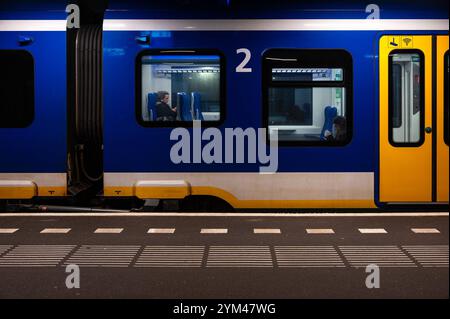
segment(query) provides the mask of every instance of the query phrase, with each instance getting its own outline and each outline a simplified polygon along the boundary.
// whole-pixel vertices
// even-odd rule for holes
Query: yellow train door
[[[436,113],[437,137],[436,142],[437,154],[437,161],[436,165],[437,169],[437,202],[449,202],[449,94],[448,90],[449,84],[449,36],[437,36],[436,43],[436,75],[436,97],[437,101],[436,106]]]
[[[417,203],[448,202],[449,164],[448,141],[448,131],[444,131],[448,125],[448,101],[445,97],[445,75],[448,79],[448,53],[446,62],[445,54],[448,50],[448,36],[434,36],[387,35],[380,38],[379,57],[380,68],[379,143],[379,202],[398,203]]]

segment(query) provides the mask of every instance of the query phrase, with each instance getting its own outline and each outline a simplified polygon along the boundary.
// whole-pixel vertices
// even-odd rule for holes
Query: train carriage
[[[448,16],[436,6],[427,11],[398,11],[395,4],[380,4],[380,19],[366,19],[371,13],[362,3],[327,4],[327,10],[318,10],[318,4],[301,4],[269,11],[251,6],[230,5],[232,18],[195,8],[172,17],[170,10],[138,10],[139,6],[119,11],[127,5],[112,4],[105,15],[104,32],[105,196],[137,196],[141,198],[180,199],[190,196],[210,196],[224,200],[236,208],[374,208],[389,204],[448,203],[448,147],[444,138],[444,75],[445,53],[448,49]],[[250,160],[226,162],[226,128],[266,128],[270,139],[275,130],[278,136],[278,167],[272,174],[262,174],[258,163]],[[175,126],[188,127],[190,139],[185,141],[195,150],[195,123],[201,110],[203,129],[217,128],[222,134],[220,155],[211,159],[189,157],[174,162],[170,155],[176,141],[170,139]],[[166,91],[181,115],[174,121],[159,121],[152,117],[154,108],[152,98],[158,91]],[[345,118],[345,135],[340,141],[323,139],[325,130],[336,117]],[[183,118],[183,95],[202,94],[200,105],[195,105],[194,96],[188,103],[189,116]],[[201,143],[202,148],[212,140],[209,134]]]
[[[8,199],[30,199],[38,197],[64,197],[67,193],[67,173],[66,76],[66,42],[65,21],[66,15],[64,6],[58,6],[59,10],[55,10],[55,6],[48,3],[17,3],[5,2],[0,5],[0,70],[1,74],[0,97],[0,201]],[[51,19],[55,23],[48,23]]]
[[[66,31],[58,17],[43,24],[42,35],[55,37],[48,45],[47,63],[39,61],[38,41],[31,43],[29,52],[35,53],[35,112],[44,104],[49,108],[39,114],[52,123],[36,130],[0,128],[0,145],[3,157],[0,161],[0,199],[25,198],[10,181],[29,182],[35,187],[27,197],[47,196],[48,189],[31,177],[17,173],[60,173],[64,180],[62,192],[51,194],[69,198],[79,190],[94,189],[87,195],[111,200],[138,198],[147,202],[179,202],[182,208],[214,209],[223,206],[238,209],[366,208],[423,207],[448,206],[448,62],[448,2],[440,1],[405,5],[404,1],[384,1],[370,5],[360,2],[281,1],[276,7],[269,1],[111,1],[104,12],[97,8],[92,18],[82,21],[81,29]],[[41,33],[27,29],[33,22],[18,16],[22,24],[14,24],[6,18],[0,21],[0,45],[6,49],[17,48],[16,37],[39,38]],[[68,84],[68,115],[65,109],[66,88]],[[48,140],[41,146],[39,135],[44,134]],[[86,2],[78,1],[83,14]],[[67,59],[68,73],[61,67]],[[67,40],[68,53],[64,46],[64,35]],[[31,128],[40,123],[36,117]]]

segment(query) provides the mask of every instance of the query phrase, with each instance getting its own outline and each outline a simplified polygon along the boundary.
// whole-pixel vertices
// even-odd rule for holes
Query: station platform
[[[248,213],[110,213],[0,213],[0,297],[113,298],[141,297],[146,298],[448,298],[449,284],[448,252],[449,232],[448,212],[358,213],[319,214],[311,213],[286,214]],[[65,283],[67,264],[80,266],[81,289],[67,289]],[[367,265],[379,266],[381,280],[379,289],[366,288]]]

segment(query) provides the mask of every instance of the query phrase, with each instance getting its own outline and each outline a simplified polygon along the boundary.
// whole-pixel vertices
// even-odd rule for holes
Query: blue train
[[[0,202],[38,203],[54,199],[73,203],[93,199],[141,199],[148,203],[178,203],[182,209],[213,209],[219,207],[239,209],[307,209],[422,207],[449,207],[448,131],[449,21],[447,1],[413,3],[404,1],[355,2],[279,1],[200,1],[74,1],[47,1],[38,5],[30,1],[12,2],[0,7],[0,64],[2,72],[0,90]]]

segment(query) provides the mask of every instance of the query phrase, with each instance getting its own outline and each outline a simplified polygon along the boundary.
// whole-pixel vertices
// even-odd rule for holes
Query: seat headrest
[[[189,95],[184,92],[178,92],[177,95],[177,105],[179,109],[179,112],[181,120],[186,121],[192,121],[192,115],[191,100],[190,95]]]
[[[327,118],[331,118],[329,117],[333,118],[337,116],[337,108],[332,106],[329,106],[325,107],[325,117]]]

